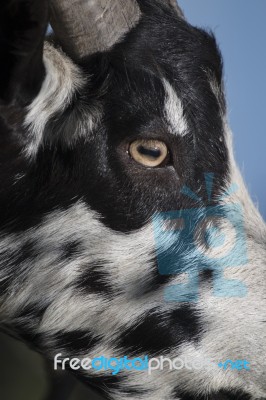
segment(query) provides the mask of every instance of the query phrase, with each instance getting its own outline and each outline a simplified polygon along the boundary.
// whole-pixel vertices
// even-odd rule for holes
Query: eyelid
[[[128,153],[131,158],[138,164],[147,168],[157,168],[165,166],[169,160],[169,150],[167,146],[164,141],[154,140],[148,140],[141,138],[130,143],[128,147]],[[149,147],[152,154],[152,146],[159,151],[158,157],[153,157],[148,154]],[[140,152],[140,147],[147,148],[147,154]]]

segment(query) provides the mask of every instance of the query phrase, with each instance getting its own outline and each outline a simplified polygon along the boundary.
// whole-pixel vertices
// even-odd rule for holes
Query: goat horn
[[[140,15],[140,10],[136,0],[50,0],[50,22],[56,37],[60,43],[64,51],[73,58],[77,59],[99,51],[104,51],[112,46],[139,21]]]

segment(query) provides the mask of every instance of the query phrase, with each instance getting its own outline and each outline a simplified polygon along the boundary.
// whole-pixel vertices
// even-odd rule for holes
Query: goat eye
[[[148,167],[158,167],[167,159],[168,155],[168,149],[165,143],[157,140],[137,140],[130,144],[129,153],[132,158],[138,163]]]

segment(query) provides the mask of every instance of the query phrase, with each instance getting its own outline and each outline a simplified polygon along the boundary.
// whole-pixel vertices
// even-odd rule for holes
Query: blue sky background
[[[210,28],[214,31],[224,58],[225,76],[230,124],[234,134],[235,151],[237,160],[253,199],[257,204],[266,220],[266,108],[266,25],[265,21],[266,15],[266,0],[255,0],[251,1],[239,0],[178,0],[179,4],[183,10],[188,21],[194,25],[206,28]]]

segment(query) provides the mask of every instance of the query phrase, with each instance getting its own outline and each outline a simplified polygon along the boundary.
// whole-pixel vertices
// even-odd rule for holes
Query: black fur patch
[[[195,309],[191,306],[186,304],[177,309],[172,311],[171,318],[171,325],[177,329],[178,329],[180,333],[183,337],[185,341],[189,340],[193,340],[197,341],[200,339],[201,331],[202,324],[201,323],[200,318]]]
[[[36,248],[36,241],[34,240],[27,240],[23,245],[22,247],[17,250],[17,254],[14,258],[14,256],[11,257],[14,259],[14,263],[16,263],[16,265],[19,265],[25,262],[29,262],[29,260],[31,260],[37,257],[38,256]]]
[[[62,258],[71,259],[75,259],[75,257],[79,254],[81,246],[81,242],[76,240],[77,241],[71,241],[67,243],[65,243],[62,249],[63,255],[62,253]]]
[[[45,74],[42,56],[43,42],[48,20],[48,5],[46,1],[39,0],[32,2],[23,0],[21,1],[7,1],[1,2],[0,9],[0,36],[1,60],[5,61],[0,63],[0,104],[9,104],[15,101],[19,104],[28,104],[38,92],[42,83]]]
[[[119,393],[130,396],[135,396],[140,399],[145,399],[145,395],[149,394],[152,392],[147,390],[138,388],[132,387],[124,383],[124,378],[119,375],[112,375],[110,372],[110,375],[93,376],[88,378],[83,376],[79,376],[80,380],[87,385],[92,386],[98,393],[102,395],[104,399],[111,399],[111,396],[109,395],[109,391],[117,390]]]
[[[231,390],[223,390],[206,395],[201,396],[192,394],[192,393],[180,391],[178,388],[174,390],[174,398],[181,400],[251,400],[251,396],[245,393],[240,390],[235,391],[235,390],[229,391]]]
[[[92,264],[84,265],[84,271],[79,277],[75,283],[75,287],[85,293],[97,293],[112,296],[114,293],[112,285],[110,281],[110,276],[106,272],[105,268],[100,264],[96,264],[90,263]]]
[[[200,279],[200,280],[202,283],[203,284],[207,283],[212,284],[214,275],[214,271],[210,269],[203,269],[200,273],[199,275]]]
[[[35,240],[26,240],[22,246],[17,246],[17,243],[14,244],[14,249],[10,249],[2,252],[1,256],[6,258],[6,265],[2,268],[5,270],[6,278],[2,282],[2,287],[3,291],[7,291],[8,287],[7,284],[10,287],[14,286],[14,284],[18,285],[18,282],[21,286],[25,280],[25,278],[30,267],[29,264],[34,262],[38,256],[38,253],[36,249],[36,244]]]
[[[95,336],[88,330],[84,331],[80,330],[73,331],[60,331],[55,334],[51,337],[55,344],[55,348],[64,349],[67,357],[71,354],[76,355],[80,354],[85,351],[89,353],[90,349],[91,349],[100,342],[100,338]]]
[[[154,264],[150,271],[148,279],[144,280],[141,282],[138,281],[138,283],[135,288],[135,290],[132,294],[136,296],[140,295],[143,296],[148,294],[157,290],[162,286],[160,285],[165,285],[171,281],[172,277],[171,275],[163,275],[159,273],[158,266],[156,260],[154,260]]]
[[[240,390],[231,390],[233,391],[227,390],[221,390],[218,395],[221,397],[221,400],[251,400],[251,396],[248,394]],[[216,398],[214,397],[213,396],[213,400],[215,400]],[[217,400],[219,400],[219,398],[218,397]]]
[[[170,315],[160,314],[154,310],[141,320],[136,323],[136,325],[126,329],[122,329],[122,332],[117,342],[117,346],[118,348],[122,347],[128,355],[129,354],[136,355],[145,353],[150,356],[163,355],[169,348],[176,347],[189,340],[194,340],[199,338],[200,328],[199,318],[191,308],[190,306],[185,305],[174,311]]]
[[[96,376],[86,377],[83,375],[79,375],[78,377],[84,384],[89,386],[93,388],[96,392],[103,396],[104,399],[111,399],[111,398],[108,393],[112,390],[117,390],[119,387],[122,381],[121,377],[116,375],[108,374],[110,375],[106,375]]]
[[[1,279],[0,284],[0,294],[3,295],[6,293],[12,284],[13,280],[13,276],[11,275],[7,275],[7,276]]]

